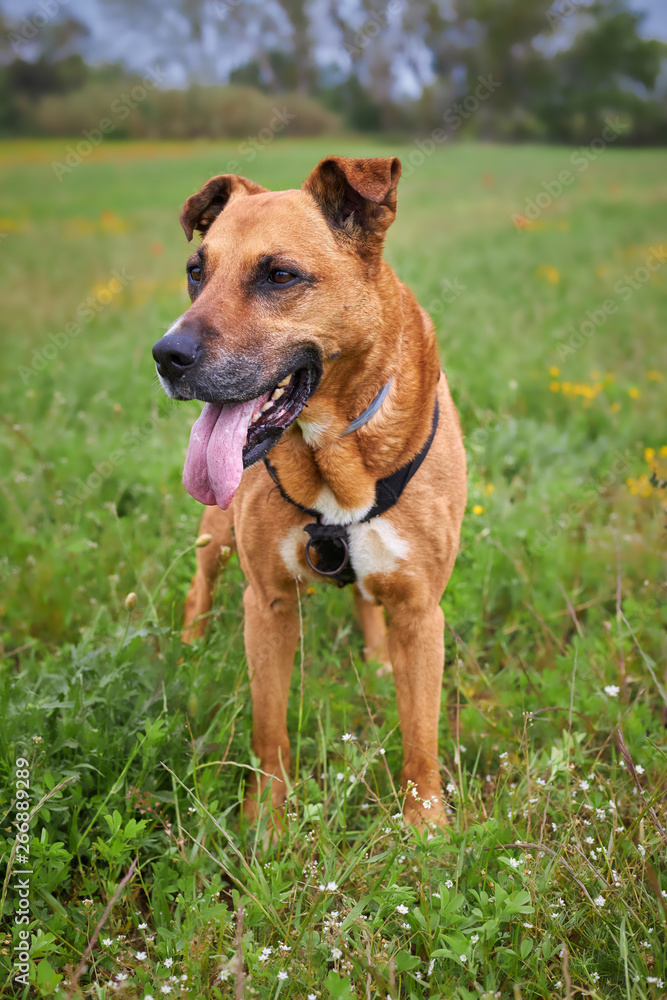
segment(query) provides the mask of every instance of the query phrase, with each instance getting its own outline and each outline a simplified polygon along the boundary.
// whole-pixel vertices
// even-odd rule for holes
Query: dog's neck
[[[363,357],[337,359],[325,372],[316,393],[298,420],[271,452],[271,461],[287,494],[303,506],[321,511],[324,523],[349,524],[361,519],[374,503],[376,482],[402,466],[421,450],[430,432],[440,365],[434,331],[430,320],[407,287],[385,266],[383,280],[386,289],[381,301],[387,303],[379,320],[383,335],[374,338]],[[390,378],[392,384],[380,408],[363,426],[348,435],[344,433],[350,423],[368,407]]]

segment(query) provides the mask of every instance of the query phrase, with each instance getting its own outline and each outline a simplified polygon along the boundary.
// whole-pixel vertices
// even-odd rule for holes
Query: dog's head
[[[214,177],[185,203],[180,220],[189,241],[195,230],[203,234],[203,240],[186,265],[191,305],[152,349],[164,391],[177,400],[199,399],[209,403],[193,431],[184,477],[188,489],[203,502],[228,507],[244,469],[266,454],[289,425],[293,423],[331,365],[363,355],[372,341],[379,314],[376,281],[386,231],[395,217],[397,185],[402,167],[396,158],[358,159],[331,157],[320,162],[299,190],[271,192],[236,174]]]

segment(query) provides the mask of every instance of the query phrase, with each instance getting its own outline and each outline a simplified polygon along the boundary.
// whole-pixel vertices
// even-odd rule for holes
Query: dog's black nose
[[[201,352],[201,345],[194,337],[186,333],[175,333],[163,336],[153,347],[153,357],[158,367],[159,374],[164,377],[179,377],[196,362]]]

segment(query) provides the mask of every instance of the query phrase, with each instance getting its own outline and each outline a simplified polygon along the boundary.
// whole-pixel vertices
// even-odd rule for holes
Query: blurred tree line
[[[600,135],[608,118],[623,121],[620,142],[642,144],[667,142],[667,44],[641,35],[643,14],[629,9],[626,0],[409,0],[187,0],[101,0],[105,16],[157,49],[159,64],[180,76],[181,87],[151,87],[114,125],[114,135],[143,137],[245,136],[260,132],[282,107],[289,135],[310,134],[342,128],[426,135],[436,129],[489,139],[588,142]],[[60,18],[59,0],[41,0],[43,9],[54,14],[11,23],[0,20],[0,131],[4,134],[76,134],[96,124],[124,92],[140,92],[142,76],[118,65],[91,65],[86,60],[90,27],[71,18]]]

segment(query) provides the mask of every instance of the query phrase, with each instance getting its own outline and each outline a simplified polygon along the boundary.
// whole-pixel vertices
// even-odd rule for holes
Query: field
[[[234,559],[220,581],[209,635],[191,650],[178,642],[183,602],[191,574],[201,508],[180,485],[185,446],[199,405],[169,402],[156,383],[150,347],[186,305],[184,266],[188,250],[177,220],[182,201],[238,154],[231,144],[127,144],[107,142],[57,182],[50,161],[65,158],[64,142],[0,145],[0,245],[3,327],[0,434],[2,641],[0,668],[4,926],[0,946],[1,997],[67,997],[93,932],[111,906],[73,995],[92,997],[421,998],[650,997],[667,996],[667,569],[666,565],[667,153],[606,148],[586,155],[566,149],[453,145],[405,172],[386,256],[433,316],[466,437],[470,498],[458,560],[443,604],[447,625],[440,756],[452,811],[449,836],[420,837],[400,825],[400,738],[391,680],[365,661],[347,590],[302,593],[303,645],[295,666],[289,721],[296,761],[282,840],[265,846],[263,831],[242,826],[238,808],[252,760],[250,699],[242,639],[242,574]],[[323,154],[412,156],[417,148],[346,139],[273,143],[240,171],[271,188],[297,186]],[[17,807],[31,806],[29,849],[12,857]],[[19,941],[30,945],[28,988],[16,980]]]

